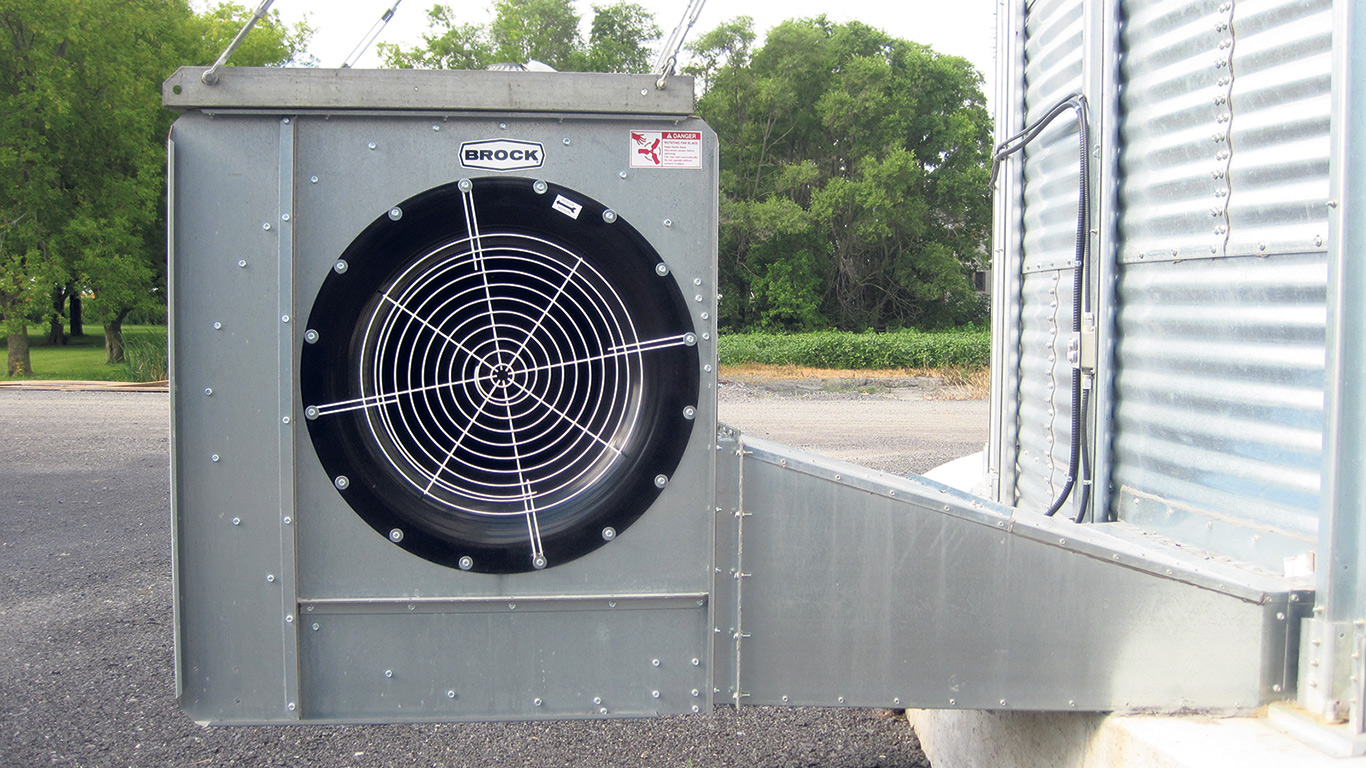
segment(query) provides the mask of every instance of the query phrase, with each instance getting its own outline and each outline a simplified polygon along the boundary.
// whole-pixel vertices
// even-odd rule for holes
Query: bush
[[[816,368],[843,369],[939,368],[987,366],[990,355],[990,333],[983,329],[969,328],[942,332],[925,332],[909,330],[883,333],[821,332],[791,335],[762,333],[725,334],[718,338],[719,363],[729,365],[755,363],[775,365],[796,365]]]
[[[125,358],[129,371],[131,380],[139,382],[162,381],[168,379],[168,340],[166,330],[162,327],[159,333],[155,332],[134,335],[126,334],[124,348]]]

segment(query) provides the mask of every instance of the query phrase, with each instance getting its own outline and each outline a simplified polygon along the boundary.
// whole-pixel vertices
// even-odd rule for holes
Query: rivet
[[[956,706],[956,699],[950,698],[948,702],[950,706]],[[841,700],[842,702],[842,697]]]
[[[508,128],[508,124],[505,122],[500,122],[499,125],[500,130],[505,130]]]
[[[369,142],[367,145],[368,149],[373,150],[377,149],[377,144],[374,142]]]
[[[712,366],[709,364],[705,365],[704,366],[704,371],[708,373],[712,371]]]
[[[398,528],[394,528],[389,532],[388,537],[392,542],[398,543],[402,541],[404,537],[404,534],[402,530]]]
[[[1005,699],[1001,699],[999,702],[1001,706],[1005,706],[1006,705],[1006,701]]]
[[[310,344],[316,343],[319,339],[319,335],[317,331],[313,329],[310,329],[305,332],[304,337],[305,341]]]
[[[625,170],[621,170],[623,171],[619,171],[618,175],[621,179],[625,179],[628,178],[628,172]]]
[[[694,666],[699,666],[700,664],[700,659],[698,658],[692,658],[690,663]],[[696,691],[693,695],[697,695]]]
[[[699,294],[698,294],[694,296],[694,301],[700,303],[703,301],[703,296]]]
[[[344,260],[339,260],[333,264],[333,270],[338,274],[343,274],[347,271],[349,264]]]
[[[281,218],[283,222],[289,222],[291,219],[291,215],[288,213],[284,213]]]
[[[569,146],[571,143],[571,139],[568,137],[563,137],[562,142],[565,146]]]
[[[241,521],[239,517],[234,517],[231,521],[232,525],[237,526],[241,525]]]
[[[684,337],[684,341],[685,345],[690,346],[694,346],[697,342],[697,338],[695,334],[691,333],[687,333]]]
[[[1273,684],[1272,689],[1275,692],[1281,692],[1282,688],[1283,687],[1279,684]]]
[[[662,489],[667,485],[668,481],[668,477],[664,474],[660,474],[655,476],[654,481],[655,486]]]
[[[458,188],[464,192],[468,192],[472,190],[472,181],[467,178],[463,178],[458,181]]]
[[[662,277],[668,275],[669,271],[667,265],[661,262],[656,265],[655,270],[658,275]]]
[[[281,519],[284,525],[292,525],[292,516],[285,516]]]
[[[272,574],[268,574],[265,579],[267,583],[272,583],[274,582],[276,577]]]
[[[214,330],[221,330],[222,326],[222,322],[214,322],[213,325]]]
[[[269,222],[265,222],[262,226],[263,230],[267,231],[271,230],[272,226]]]
[[[1282,612],[1278,612],[1276,615],[1277,620],[1284,620],[1286,615]]]
[[[449,690],[445,693],[448,699],[456,699],[456,692],[453,690]]]
[[[611,541],[616,537],[617,533],[614,528],[609,526],[604,528],[601,533],[602,537],[605,541]]]
[[[596,705],[601,705],[602,701],[601,697],[594,697],[593,702]]]
[[[297,707],[296,703],[292,702],[291,702],[287,705],[287,709],[290,711],[295,711]]]
[[[693,284],[696,286],[701,286],[702,284],[702,280],[700,277],[696,277],[695,279],[694,277]]]
[[[543,706],[543,702],[541,698],[536,698],[532,701],[536,707],[540,707]]]
[[[667,228],[672,227],[673,223],[671,219],[665,218],[662,223]]]
[[[310,183],[314,184],[318,183],[319,177],[315,175],[310,177]]]
[[[387,678],[391,678],[393,677],[393,673],[391,669],[386,669],[383,674]]]
[[[709,340],[710,336],[709,332],[703,332],[702,337],[703,340]]]
[[[286,425],[290,424],[292,420],[290,416],[285,416],[283,417],[282,418],[282,423]]]
[[[467,555],[461,557],[458,562],[458,566],[461,570],[468,571],[472,569],[473,565],[473,558]]]
[[[692,406],[686,406],[683,410],[683,415],[685,419],[690,420],[694,419],[696,414],[696,408]]]
[[[660,698],[660,692],[657,690],[652,690],[651,694],[652,698],[656,699]]]
[[[509,610],[515,610],[516,608],[516,603],[508,603],[508,606]]]
[[[544,194],[548,189],[548,184],[543,180],[536,180],[533,184],[533,190],[538,194]]]
[[[785,695],[783,695],[781,700],[785,703],[789,702],[789,696]]]
[[[237,264],[238,264],[239,268],[245,268],[247,265],[247,261],[244,259],[240,259],[242,260],[239,260]]]
[[[315,622],[316,623],[312,623],[311,628],[314,631],[318,631],[320,628],[320,624]]]
[[[700,706],[696,705],[691,706],[691,711],[694,713],[699,713],[700,711]]]
[[[212,396],[213,392],[212,388],[205,388],[204,391],[205,396]]]
[[[707,312],[703,312],[699,315],[700,319],[701,319],[705,321],[709,319],[709,313]]]
[[[845,697],[841,696],[839,696],[837,700],[840,704],[846,703],[845,702]]]
[[[210,458],[212,463],[213,462],[217,463],[220,459],[220,458],[219,454],[212,454]]]
[[[602,214],[603,221],[610,224],[617,220],[617,214],[612,209],[605,209]]]
[[[543,569],[547,567],[547,559],[542,555],[538,555],[532,558],[533,567],[538,570]]]
[[[608,712],[607,708],[603,707],[599,709],[599,714],[605,716],[609,713]]]
[[[344,475],[339,475],[333,481],[336,488],[340,490],[345,490],[349,485],[349,478]]]
[[[899,706],[901,702],[900,698],[899,697],[893,699],[893,703],[894,705]]]
[[[439,132],[440,130],[440,125],[438,124],[433,124],[432,127],[432,131],[435,132]]]
[[[661,663],[659,659],[655,658],[657,659],[652,659],[651,664],[655,667],[659,667]]]
[[[290,316],[288,315],[282,315],[280,320],[284,323],[289,323],[290,321]]]
[[[615,608],[617,605],[616,601],[609,601],[608,606],[610,608]]]
[[[391,220],[396,221],[401,220],[403,213],[400,207],[395,206],[388,211],[388,216]]]

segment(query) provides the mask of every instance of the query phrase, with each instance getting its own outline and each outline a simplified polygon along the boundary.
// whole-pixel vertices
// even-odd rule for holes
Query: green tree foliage
[[[585,42],[579,31],[581,19],[571,0],[494,0],[494,19],[486,26],[461,21],[452,6],[435,5],[428,11],[430,30],[420,47],[404,50],[395,45],[382,43],[378,47],[388,66],[439,69],[484,69],[493,64],[539,61],[561,71],[644,72],[649,68],[650,43],[661,35],[650,13],[637,3],[621,1],[610,5],[594,5],[589,37]]]
[[[199,17],[184,0],[6,0],[0,7],[0,309],[10,349],[9,374],[30,375],[26,324],[56,310],[50,300],[54,286],[74,286],[97,294],[109,362],[122,360],[121,320],[141,303],[157,299],[158,285],[164,278],[165,135],[172,116],[161,107],[160,82],[181,64],[210,64],[251,13],[240,6],[225,3]],[[252,34],[232,62],[238,64],[288,61],[300,50],[309,32],[305,26],[288,29],[274,16]]]
[[[721,230],[722,326],[732,329],[804,330],[832,326],[848,329],[953,326],[974,319],[980,309],[970,281],[989,233],[987,174],[990,128],[978,74],[968,62],[856,23],[834,24],[823,17],[785,22],[771,31],[763,46],[756,51],[751,19],[742,16],[707,33],[690,46],[704,90],[698,109],[721,137]]]

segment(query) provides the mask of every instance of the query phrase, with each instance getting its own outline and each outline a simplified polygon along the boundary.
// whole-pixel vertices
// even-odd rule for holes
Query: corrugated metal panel
[[[1328,157],[1329,1],[1243,0],[1188,4],[1176,1],[1125,4],[1121,209],[1113,454],[1113,515],[1215,550],[1278,567],[1282,557],[1310,548],[1317,526],[1322,434],[1327,274],[1325,256]]]
[[[1247,547],[1264,534],[1281,534],[1309,542],[1316,532],[1323,416],[1326,264],[1316,255],[1282,255],[1269,258],[1237,258],[1129,265],[1121,278],[1113,483],[1118,492],[1116,516],[1162,529],[1185,522],[1176,512],[1190,512],[1244,527]],[[1158,514],[1129,509],[1137,497],[1161,499],[1169,508]],[[1215,526],[1208,522],[1187,535],[1206,545]]]
[[[1078,140],[1071,116],[1066,114],[1026,149],[1024,162],[1023,271],[1020,343],[1018,367],[1020,376],[1015,503],[1024,508],[1041,510],[1050,505],[1066,478],[1070,446],[1071,370],[1066,359],[1072,324],[1072,267],[1074,263],[1078,191]],[[1040,0],[1028,6],[1025,19],[1025,123],[1032,123],[1062,99],[1082,89],[1083,7],[1081,0]]]
[[[1119,132],[1123,143],[1121,193],[1123,200],[1125,245],[1122,260],[1154,260],[1207,256],[1222,252],[1225,222],[1222,202],[1227,164],[1226,147],[1217,119],[1227,87],[1213,64],[1220,40],[1218,0],[1190,3],[1183,0],[1129,3],[1123,38],[1126,54],[1122,59],[1122,105],[1126,115]]]
[[[1228,254],[1326,252],[1329,148],[1331,48],[1331,0],[1238,0],[1234,7],[1232,33],[1231,147]]]

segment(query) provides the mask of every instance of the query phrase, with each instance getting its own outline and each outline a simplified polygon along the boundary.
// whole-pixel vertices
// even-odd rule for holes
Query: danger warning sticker
[[[631,149],[630,168],[689,168],[698,169],[702,167],[702,132],[682,131],[631,131]]]

